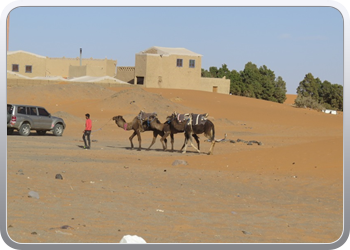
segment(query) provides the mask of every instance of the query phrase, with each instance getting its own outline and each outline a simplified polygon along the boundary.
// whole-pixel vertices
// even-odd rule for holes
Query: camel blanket
[[[204,113],[206,114],[191,114],[192,126],[195,125],[204,125],[207,120],[208,114],[209,113]]]
[[[208,116],[208,113],[202,114],[196,114],[190,113],[192,114],[187,113],[185,114],[176,114],[176,116],[179,123],[187,121],[187,124],[197,125],[201,125],[205,124],[206,121]]]
[[[157,113],[156,112],[150,113],[146,113],[142,110],[141,110],[137,117],[138,117],[139,120],[143,121],[149,117],[153,115],[153,116],[157,116]]]
[[[177,121],[181,123],[182,122],[188,121],[190,117],[190,114],[188,113],[184,114],[180,114],[176,113],[176,115]]]

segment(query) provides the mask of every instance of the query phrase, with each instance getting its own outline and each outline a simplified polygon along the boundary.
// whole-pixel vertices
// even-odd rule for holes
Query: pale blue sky
[[[230,70],[243,70],[246,63],[251,62],[259,67],[265,65],[275,73],[276,77],[281,76],[287,84],[287,93],[295,94],[299,83],[308,72],[321,79],[343,85],[343,20],[340,12],[332,7],[18,7],[10,12],[9,51],[22,50],[49,57],[79,57],[79,49],[83,48],[83,58],[106,58],[118,61],[118,66],[134,66],[135,54],[152,46],[171,47],[183,47],[202,55],[202,68],[207,69],[212,66],[220,67],[225,63]]]

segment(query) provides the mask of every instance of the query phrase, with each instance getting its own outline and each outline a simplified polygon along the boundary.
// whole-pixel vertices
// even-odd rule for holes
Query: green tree
[[[240,73],[235,70],[232,70],[230,74],[230,92],[235,95],[241,95],[242,91],[242,89],[244,89],[242,80],[240,74]]]
[[[228,69],[226,64],[223,64],[221,68],[219,68],[217,73],[217,77],[220,78],[226,77],[226,79],[230,79],[230,77],[231,73],[229,69]]]
[[[343,111],[343,86],[336,84],[332,84],[328,81],[323,82],[318,78],[314,78],[310,72],[305,77],[303,81],[300,82],[298,88],[297,87],[298,101],[294,103],[298,106],[304,105],[306,101],[310,103],[309,98],[313,100],[318,104],[323,106],[326,108],[332,108]]]
[[[333,84],[332,87],[331,92],[330,105],[334,108],[338,110],[344,111],[343,110],[343,86],[338,84]]]
[[[286,83],[283,80],[281,76],[278,76],[276,81],[275,82],[275,90],[273,95],[277,102],[280,103],[284,103],[287,97],[286,96],[287,91],[286,87]]]
[[[311,73],[309,73],[304,77],[303,81],[300,82],[298,87],[297,88],[297,94],[303,97],[310,97],[315,100],[318,101],[319,99],[318,91],[318,87],[317,82]]]
[[[244,70],[240,72],[243,84],[244,82],[245,88],[242,93],[243,96],[256,98],[261,99],[262,91],[262,87],[260,83],[260,75],[259,70],[256,65],[251,62],[248,62],[245,66]]]
[[[235,70],[230,71],[226,64],[222,64],[222,65],[219,69],[216,67],[210,67],[209,70],[210,71],[202,69],[201,74],[202,77],[206,77],[221,78],[226,77],[226,79],[230,79],[230,92],[235,95],[250,97],[272,101],[282,103],[286,100],[286,84],[281,77],[275,78],[275,74],[272,70],[268,69],[266,65],[264,65],[259,68],[254,64],[252,62],[248,62],[245,66],[244,70],[239,72]]]
[[[217,67],[212,66],[212,67],[209,68],[209,72],[211,76],[211,77],[216,78],[218,78],[218,71]]]
[[[326,103],[330,104],[331,100],[332,88],[332,84],[328,81],[324,81],[324,82],[320,84],[319,93],[320,102],[322,103]]]
[[[261,99],[275,101],[275,102],[278,101],[274,98],[275,86],[275,75],[273,71],[269,69],[264,65],[259,68],[260,77],[260,81],[262,88]]]

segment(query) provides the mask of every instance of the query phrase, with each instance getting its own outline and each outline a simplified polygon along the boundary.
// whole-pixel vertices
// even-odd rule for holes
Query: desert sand
[[[288,95],[287,101],[283,104],[243,97],[198,91],[167,89],[150,89],[139,86],[123,85],[111,87],[94,84],[63,83],[39,86],[12,86],[7,88],[7,103],[42,105],[52,114],[64,118],[67,125],[62,137],[53,136],[50,132],[40,137],[34,130],[27,138],[16,133],[7,136],[7,233],[14,242],[23,243],[118,243],[124,235],[138,235],[148,243],[332,243],[342,236],[343,228],[343,114],[331,115],[313,110],[296,108],[292,106],[295,95]],[[152,140],[152,132],[142,132],[142,150],[130,149],[129,136],[133,133],[119,128],[112,120],[113,116],[122,115],[128,123],[141,111],[156,112],[161,123],[174,111],[181,113],[209,113],[209,119],[215,124],[215,139],[222,139],[227,133],[226,142],[216,142],[213,155],[207,155],[210,145],[201,134],[201,153],[197,153],[191,146],[184,155],[179,151],[184,140],[183,134],[175,134],[175,152],[163,151],[159,138],[150,150],[146,150]],[[85,113],[90,113],[93,125],[92,136],[92,149],[83,150],[82,133],[85,121]],[[39,193],[39,199],[27,196],[30,191]],[[261,143],[249,145],[243,141],[256,141]],[[172,164],[178,160],[183,161],[187,164]],[[64,179],[55,179],[56,174],[60,174]],[[134,145],[139,145],[135,136]]]

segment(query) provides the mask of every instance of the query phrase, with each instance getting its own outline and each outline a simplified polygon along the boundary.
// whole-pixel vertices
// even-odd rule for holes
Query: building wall
[[[87,69],[86,65],[84,66],[77,66],[69,65],[69,71],[68,75],[69,77],[67,78],[71,78],[85,76],[87,75]]]
[[[151,88],[167,88],[196,89],[200,86],[201,68],[201,56],[170,55],[148,54],[137,54],[135,58],[135,77],[144,77],[144,86]],[[183,67],[177,67],[177,59],[183,59]],[[195,67],[190,69],[189,65],[189,60],[195,60]]]
[[[134,84],[135,71],[135,67],[130,67],[124,66],[126,67],[117,67],[117,69],[116,78],[123,81],[127,82],[131,84]]]
[[[19,53],[8,54],[7,57],[7,69],[8,71],[12,71],[12,64],[16,64],[20,67],[18,67],[19,71],[15,73],[17,73],[24,76],[30,77],[45,76],[46,74],[46,57],[40,56],[34,54],[23,52],[17,52]],[[30,73],[26,73],[25,70],[25,66],[27,65],[31,65],[32,67],[32,72]]]
[[[81,74],[81,69],[78,70],[79,65],[80,66],[80,57],[74,58],[52,58],[36,55],[32,53],[24,52],[9,52],[7,55],[7,70],[12,72],[12,64],[19,64],[19,69],[18,73],[24,76],[33,77],[39,77],[61,76],[65,78],[76,76],[77,69]],[[86,75],[95,77],[108,76],[114,77],[116,73],[116,69],[117,61],[108,59],[95,59],[91,58],[89,59],[82,59],[82,66],[86,66]],[[32,65],[32,73],[25,73],[25,65]],[[72,76],[69,75],[71,70]],[[71,68],[70,70],[70,66],[74,66]]]
[[[230,90],[230,79],[208,78],[201,78],[201,56],[173,55],[165,55],[153,54],[148,51],[148,54],[136,54],[135,61],[135,76],[134,80],[136,85],[137,77],[144,77],[144,86],[150,88],[163,88],[184,89],[188,89],[229,94]],[[176,67],[177,59],[183,59],[183,67]],[[195,67],[190,69],[189,65],[189,60],[195,60]]]
[[[117,62],[116,60],[102,59],[95,59],[92,58],[88,59],[81,59],[81,65],[86,67],[86,75],[91,76],[97,77],[102,76],[109,76],[114,77],[116,73],[116,66]],[[62,57],[64,58],[47,58],[46,66],[47,72],[47,76],[60,76],[68,78],[73,77],[69,75],[69,66],[80,66],[80,57],[74,58],[68,58]]]
[[[206,78],[202,77],[201,80],[201,82],[199,90],[210,92],[215,92],[225,94],[229,94],[230,90],[230,79],[216,78]]]
[[[18,74],[29,77],[46,76],[44,77],[57,76],[68,78],[77,77],[85,75],[97,77],[104,76],[110,76],[135,85],[143,79],[143,86],[151,88],[163,88],[188,89],[229,94],[230,88],[230,79],[206,78],[201,78],[201,56],[193,55],[161,55],[151,51],[147,51],[147,53],[139,53],[135,55],[135,67],[116,67],[118,61],[105,59],[83,59],[80,67],[80,58],[50,58],[26,52],[8,53],[7,58],[7,70],[12,72],[12,64],[19,64],[19,70]],[[25,73],[25,65],[32,65],[32,73]],[[183,67],[176,67],[177,59],[183,59]],[[195,60],[195,67],[190,69],[189,65],[189,59]]]

